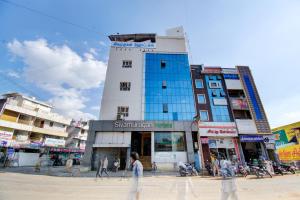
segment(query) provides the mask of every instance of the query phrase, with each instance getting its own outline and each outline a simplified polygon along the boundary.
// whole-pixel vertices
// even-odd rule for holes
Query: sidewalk
[[[66,171],[66,170],[65,166],[61,166],[57,167],[42,167],[40,171],[41,172],[35,172],[35,167],[16,167],[0,168],[0,173],[6,172],[19,173],[37,175],[44,175],[62,177],[95,177],[96,171],[80,172],[80,166],[74,166],[72,170],[72,174]],[[154,173],[150,171],[144,171],[144,175],[145,177],[158,176],[178,176],[178,172],[158,172]],[[131,177],[131,171],[120,171],[116,173],[117,172],[108,171],[110,177]],[[106,178],[106,175],[102,176]]]

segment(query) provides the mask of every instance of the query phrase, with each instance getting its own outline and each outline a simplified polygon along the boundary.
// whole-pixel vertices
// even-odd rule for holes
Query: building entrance
[[[151,165],[152,167],[151,160],[151,132],[132,132],[131,150],[138,153],[140,157],[140,161],[142,162],[144,169],[149,170],[151,170]]]

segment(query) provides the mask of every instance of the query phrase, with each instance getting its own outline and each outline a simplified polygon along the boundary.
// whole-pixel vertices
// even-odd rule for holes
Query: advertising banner
[[[295,145],[287,146],[283,148],[279,148],[277,151],[278,155],[280,160],[285,161],[295,161],[300,160],[300,145],[298,144],[299,145]]]
[[[248,104],[246,99],[233,98],[229,101],[231,101],[232,108],[235,109],[245,110],[249,110]]]
[[[299,161],[300,159],[300,122],[298,122],[291,124],[273,129],[272,131],[274,135],[275,139],[275,143],[276,151],[278,154],[280,160],[285,161]]]
[[[236,137],[237,135],[237,130],[235,124],[236,123],[226,122],[221,123],[217,122],[199,122],[199,130],[200,136],[212,136],[216,137],[220,136],[225,137]]]
[[[13,136],[13,132],[11,131],[0,130],[0,139],[7,140],[11,140]]]

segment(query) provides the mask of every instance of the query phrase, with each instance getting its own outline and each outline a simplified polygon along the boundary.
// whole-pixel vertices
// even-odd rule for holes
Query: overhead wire
[[[20,4],[11,1],[5,0],[0,0],[0,2],[1,2],[12,5],[13,6],[24,9],[29,11],[40,15],[51,19],[63,23],[76,27],[80,29],[94,33],[98,35],[104,35],[104,34],[96,30],[89,27],[78,24],[75,23],[58,17],[51,15],[48,14],[36,9]]]

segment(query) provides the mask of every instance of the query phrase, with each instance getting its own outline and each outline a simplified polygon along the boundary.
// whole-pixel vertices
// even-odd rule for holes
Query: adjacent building
[[[31,166],[35,165],[40,153],[46,153],[50,159],[54,156],[59,156],[64,160],[71,154],[80,156],[84,152],[85,142],[87,135],[87,123],[78,125],[70,124],[71,120],[53,112],[53,107],[46,103],[39,101],[32,97],[28,97],[18,93],[10,93],[8,94],[4,94],[2,99],[0,99],[0,148],[2,156],[5,154],[9,156],[12,161],[11,165],[18,166]],[[4,158],[2,157],[2,163]]]
[[[189,61],[183,29],[179,27],[167,31],[165,36],[160,36],[152,33],[138,34],[126,34],[110,35],[111,45],[104,89],[101,103],[100,120],[90,122],[90,128],[83,163],[84,165],[95,168],[100,159],[107,155],[110,165],[115,158],[120,158],[122,170],[128,163],[130,151],[137,151],[141,157],[141,161],[146,169],[151,168],[151,163],[155,162],[160,169],[173,169],[179,161],[188,162],[199,162],[197,136],[197,126],[193,125],[193,118],[196,114]]]
[[[262,156],[266,158],[274,157],[274,139],[271,133],[270,127],[265,114],[264,109],[257,90],[249,67],[245,66],[238,66],[234,68],[206,67],[199,65],[192,65],[191,68],[196,106],[197,113],[200,119],[199,126],[199,130],[200,144],[202,148],[203,155],[203,159],[210,162],[212,156],[217,157],[224,157],[228,159],[236,158],[243,161],[248,162],[252,159],[257,159]]]

